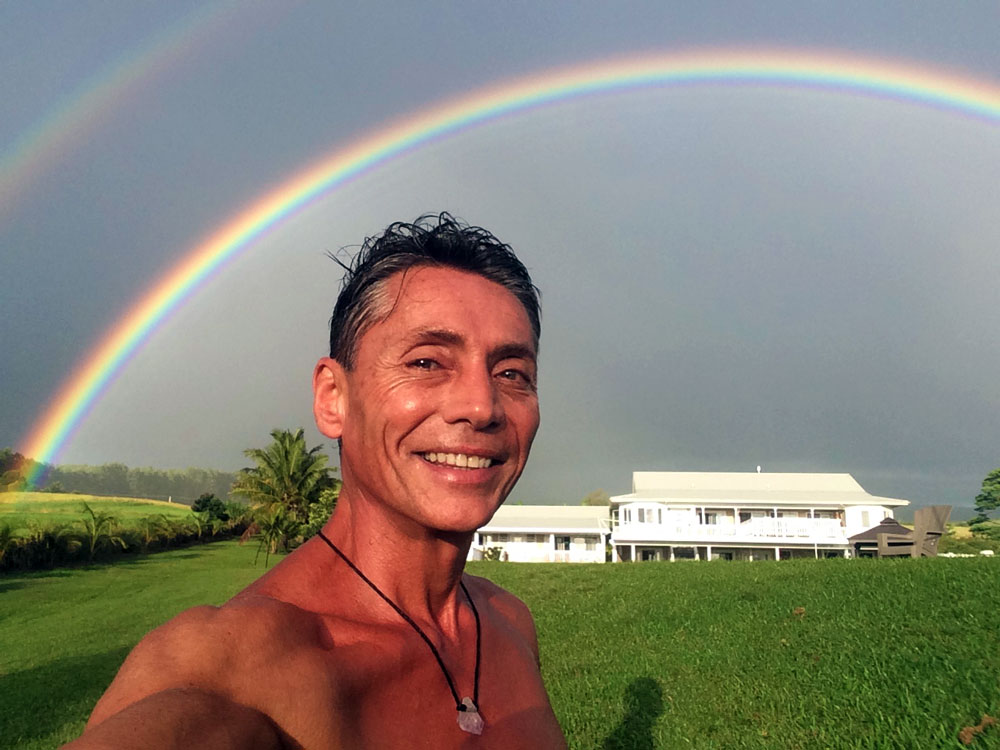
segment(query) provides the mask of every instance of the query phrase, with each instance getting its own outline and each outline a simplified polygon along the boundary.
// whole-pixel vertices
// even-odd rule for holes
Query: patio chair
[[[914,515],[914,529],[912,534],[892,534],[886,533],[878,535],[878,557],[896,556],[923,557],[936,557],[940,538],[944,535],[952,507],[944,504],[917,509]]]

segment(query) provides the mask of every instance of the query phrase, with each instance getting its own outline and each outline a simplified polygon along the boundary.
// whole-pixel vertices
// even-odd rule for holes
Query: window
[[[556,535],[555,538],[555,549],[557,550],[568,551],[570,548],[570,536],[560,536]]]
[[[639,523],[658,524],[662,524],[662,508],[639,508],[637,511],[637,519]]]
[[[597,542],[596,538],[592,537],[586,537],[585,549],[588,551],[595,551],[597,548]]]
[[[489,537],[491,542],[500,543],[506,543],[508,540],[508,534],[494,534]]]

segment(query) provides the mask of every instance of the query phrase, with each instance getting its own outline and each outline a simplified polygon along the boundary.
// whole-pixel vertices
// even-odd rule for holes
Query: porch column
[[[776,546],[775,547],[775,557],[776,561],[780,561],[780,547]]]
[[[750,548],[749,551],[749,561],[752,562],[754,561],[753,550],[753,548]]]
[[[675,555],[674,546],[670,545],[672,546],[669,546],[669,558],[670,562],[675,562]]]
[[[706,560],[711,561],[712,557],[712,548],[710,545],[706,546]]]
[[[631,558],[630,558],[632,562],[636,562],[636,548],[635,544],[632,544],[631,547]]]
[[[814,543],[814,548],[815,558],[817,559],[819,558],[818,551],[818,544],[816,543]]]

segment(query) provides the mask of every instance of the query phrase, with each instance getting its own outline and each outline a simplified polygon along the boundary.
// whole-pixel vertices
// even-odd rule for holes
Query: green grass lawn
[[[132,525],[138,518],[161,514],[170,519],[190,518],[192,511],[188,505],[153,500],[115,497],[108,497],[68,493],[12,492],[0,494],[0,524],[10,524],[15,536],[26,536],[30,520],[43,525],[70,524],[80,520],[85,516],[82,508],[84,501],[96,512],[112,513],[126,526]]]
[[[1000,559],[864,560],[594,565],[470,564],[470,571],[490,578],[524,598],[536,615],[546,683],[556,712],[572,748],[959,748],[959,729],[1000,710]],[[98,566],[0,577],[0,747],[51,748],[75,736],[130,647],[149,629],[192,604],[222,602],[263,571],[252,567],[254,547],[221,542]],[[1000,727],[989,728],[971,744],[972,748],[1000,750]]]

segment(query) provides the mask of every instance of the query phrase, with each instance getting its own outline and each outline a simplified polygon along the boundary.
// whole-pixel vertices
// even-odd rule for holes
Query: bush
[[[330,487],[321,491],[317,500],[308,506],[308,521],[302,529],[303,540],[310,538],[320,531],[332,515],[335,509],[339,493],[339,487]]]
[[[227,511],[226,504],[212,493],[202,493],[192,505],[192,510],[196,513],[207,513],[207,521],[218,519],[224,521],[229,521],[229,515]]]

